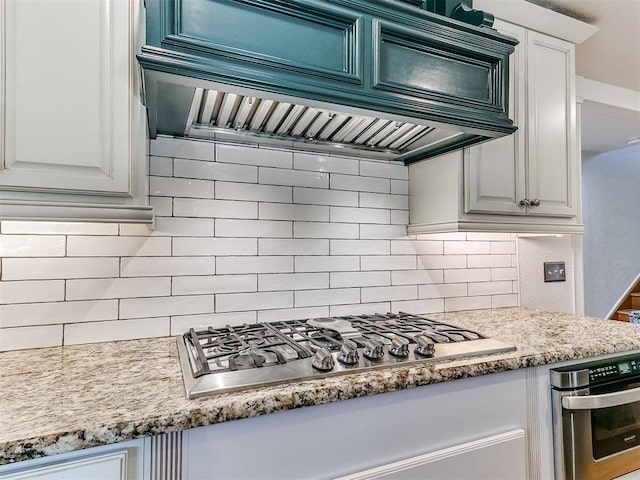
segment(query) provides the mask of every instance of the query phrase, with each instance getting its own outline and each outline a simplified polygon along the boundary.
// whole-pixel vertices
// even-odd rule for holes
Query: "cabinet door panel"
[[[0,177],[4,189],[10,190],[82,193],[91,192],[121,195],[129,195],[130,145],[130,64],[129,2],[96,0],[79,2],[75,0],[31,1],[10,0],[6,3],[5,60],[6,88],[4,130]]]
[[[524,28],[496,20],[494,27],[501,33],[517,38],[519,42],[510,58],[509,71],[509,116],[520,129],[514,134],[484,143],[465,150],[465,211],[469,213],[492,213],[521,214],[526,213],[518,205],[519,201],[525,197],[525,134],[523,130],[525,125],[525,58],[524,53],[526,32]]]
[[[34,468],[28,468],[24,470],[5,475],[0,475],[0,480],[80,480],[89,479],[114,480],[127,480],[127,450],[99,455],[79,459],[54,463],[50,465]]]
[[[574,70],[574,45],[536,32],[528,32],[528,55],[529,137],[529,199],[540,199],[540,206],[532,209],[530,213],[536,215],[575,216],[577,209],[576,189],[573,183],[577,177],[575,170],[575,94],[573,74]]]

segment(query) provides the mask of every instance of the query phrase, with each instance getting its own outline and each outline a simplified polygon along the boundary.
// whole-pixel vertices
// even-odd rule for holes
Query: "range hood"
[[[508,60],[517,42],[487,27],[493,17],[470,8],[469,1],[455,9],[449,7],[450,0],[409,1],[387,0],[300,0],[291,1],[239,0],[147,0],[147,41],[137,58],[144,72],[144,99],[148,110],[150,137],[158,134],[285,147],[396,160],[410,163],[511,133],[516,130],[508,116]],[[425,10],[429,3],[444,10],[443,1],[456,18],[478,23],[474,25]]]

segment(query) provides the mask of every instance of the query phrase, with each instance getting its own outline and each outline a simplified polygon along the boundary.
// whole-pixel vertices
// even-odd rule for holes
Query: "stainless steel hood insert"
[[[244,142],[273,144],[319,150],[336,149],[344,153],[396,159],[409,163],[516,131],[507,114],[508,59],[516,42],[488,28],[475,27],[392,0],[310,0],[284,1],[242,0],[147,0],[147,42],[138,58],[144,72],[145,94],[151,136],[162,134]]]

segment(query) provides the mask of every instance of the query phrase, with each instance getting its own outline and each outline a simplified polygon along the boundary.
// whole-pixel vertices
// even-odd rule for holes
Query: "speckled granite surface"
[[[518,346],[516,352],[410,367],[399,367],[331,378],[306,381],[190,400],[185,397],[177,354],[175,338],[150,339],[0,353],[0,464],[128,440],[145,436],[324,403],[501,371],[640,349],[640,325],[517,308],[508,308],[428,315]]]

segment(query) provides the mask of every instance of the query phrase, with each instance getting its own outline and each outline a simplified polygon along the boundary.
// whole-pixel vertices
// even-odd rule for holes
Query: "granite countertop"
[[[147,339],[18,351],[0,353],[0,465],[13,462],[152,435],[286,410],[502,371],[640,349],[640,325],[522,308],[504,308],[428,315],[459,326],[476,330],[487,336],[517,345],[517,351],[461,360],[428,363],[418,366],[399,366],[356,374],[304,381],[188,400],[185,396],[177,353],[175,338]]]

